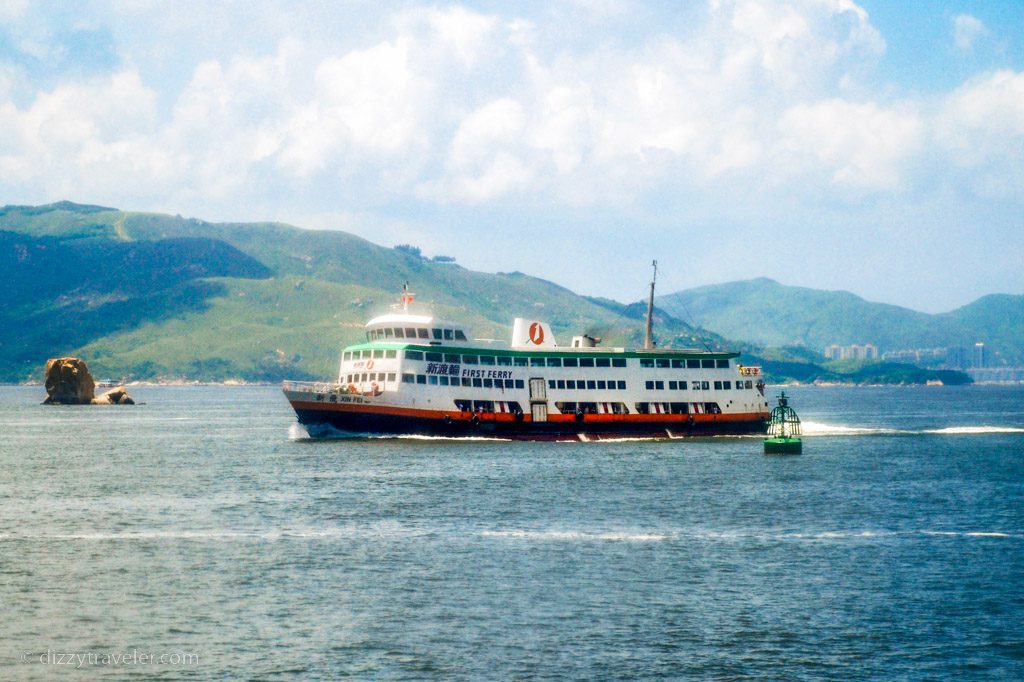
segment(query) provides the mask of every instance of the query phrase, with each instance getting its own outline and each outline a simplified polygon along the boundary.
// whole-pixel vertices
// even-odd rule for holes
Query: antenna
[[[415,294],[409,291],[409,284],[407,280],[403,286],[400,302],[401,310],[407,313],[409,305],[413,302]],[[392,305],[392,308],[398,308],[398,305]]]
[[[652,280],[650,284],[650,291],[646,317],[646,323],[644,347],[645,350],[650,350],[654,348],[654,343],[652,333],[654,296],[657,273],[657,260],[652,261],[653,273]]]

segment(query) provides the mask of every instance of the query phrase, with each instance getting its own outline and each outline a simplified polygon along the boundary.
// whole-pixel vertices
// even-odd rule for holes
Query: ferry
[[[651,331],[654,284],[652,280],[644,348],[633,349],[602,347],[599,339],[588,335],[573,336],[569,345],[559,345],[547,321],[515,317],[510,342],[474,338],[465,325],[409,311],[413,298],[406,285],[397,311],[371,319],[365,326],[365,341],[343,349],[336,382],[283,382],[283,392],[311,437],[342,435],[412,435],[537,440],[596,440],[612,438],[668,438],[765,433],[769,414],[760,367],[740,365],[738,352],[654,348]]]

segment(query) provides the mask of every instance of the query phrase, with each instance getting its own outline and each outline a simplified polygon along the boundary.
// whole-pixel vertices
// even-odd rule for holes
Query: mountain
[[[783,285],[770,279],[762,278],[691,289],[659,297],[658,303],[678,317],[727,337],[768,346],[806,346],[820,354],[826,346],[874,343],[881,351],[958,346],[971,347],[977,342],[985,343],[993,363],[1024,365],[1024,296],[990,295],[951,312],[932,315],[892,305],[869,302],[849,292],[817,290]]]
[[[277,223],[214,223],[178,216],[120,211],[114,208],[61,202],[44,206],[7,206],[0,209],[0,258],[6,277],[0,288],[0,381],[38,379],[46,358],[67,354],[83,357],[99,378],[223,380],[233,378],[253,380],[328,377],[336,372],[339,348],[362,337],[362,326],[370,316],[387,311],[405,282],[410,282],[419,302],[439,316],[467,322],[479,336],[505,339],[514,316],[544,318],[562,339],[584,332],[604,337],[605,345],[635,345],[642,337],[642,310],[612,301],[582,297],[554,283],[519,273],[478,273],[452,263],[424,259],[412,248],[386,248],[341,231],[311,231]],[[656,317],[662,345],[719,346],[721,339],[660,311]]]

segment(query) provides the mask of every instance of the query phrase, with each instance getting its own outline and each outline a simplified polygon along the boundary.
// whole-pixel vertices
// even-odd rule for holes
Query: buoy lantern
[[[778,405],[771,411],[768,429],[768,437],[764,442],[764,454],[800,454],[802,450],[800,420],[796,413],[789,405],[786,395],[783,391],[778,398]]]

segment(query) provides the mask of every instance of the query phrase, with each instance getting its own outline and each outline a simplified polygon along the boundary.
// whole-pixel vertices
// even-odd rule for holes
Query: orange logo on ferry
[[[544,333],[542,325],[537,322],[533,322],[529,328],[529,335],[530,341],[536,345],[542,344],[544,340]]]

